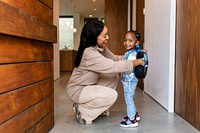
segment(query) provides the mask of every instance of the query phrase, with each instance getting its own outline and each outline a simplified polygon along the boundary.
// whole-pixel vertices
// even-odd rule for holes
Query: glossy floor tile
[[[55,124],[54,128],[49,133],[200,133],[199,131],[175,113],[169,113],[161,106],[150,97],[137,88],[135,95],[135,103],[138,111],[141,116],[141,121],[139,121],[139,126],[135,128],[120,128],[119,123],[126,113],[126,108],[123,95],[123,89],[120,83],[117,89],[119,96],[115,104],[110,108],[111,114],[107,117],[99,117],[94,121],[92,125],[81,125],[76,121],[74,113],[72,109],[72,103],[67,97],[65,88],[69,79],[70,73],[61,73],[61,78],[55,81],[54,86],[54,96],[55,102],[54,100],[55,110]]]

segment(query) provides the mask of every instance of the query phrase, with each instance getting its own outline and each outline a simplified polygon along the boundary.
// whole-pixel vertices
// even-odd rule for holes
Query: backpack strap
[[[148,65],[149,59],[148,61],[148,56],[146,52],[143,52],[144,56],[143,60],[145,60],[144,68],[145,67],[149,66]]]

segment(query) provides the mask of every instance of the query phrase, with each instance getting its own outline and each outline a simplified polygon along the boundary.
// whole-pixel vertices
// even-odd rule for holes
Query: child
[[[121,81],[123,85],[124,90],[124,94],[125,100],[127,107],[127,116],[123,118],[123,121],[118,124],[122,127],[134,127],[138,126],[138,122],[140,119],[140,117],[136,109],[134,102],[134,95],[136,87],[137,87],[138,80],[135,76],[134,71],[133,69],[132,73],[128,73],[126,72],[122,73],[122,77]],[[138,53],[140,50],[140,46],[137,44],[139,44],[140,36],[138,32],[133,31],[129,31],[125,33],[124,43],[123,43],[127,51],[125,54],[125,60],[136,60],[137,51]]]

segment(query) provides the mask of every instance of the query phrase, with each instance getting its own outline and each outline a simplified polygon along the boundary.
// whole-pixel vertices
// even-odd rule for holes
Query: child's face
[[[137,39],[134,33],[129,32],[125,34],[124,43],[123,43],[125,47],[127,50],[134,49],[135,47],[135,45],[137,41]]]

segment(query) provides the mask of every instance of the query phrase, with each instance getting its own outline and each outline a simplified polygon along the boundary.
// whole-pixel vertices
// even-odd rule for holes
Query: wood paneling
[[[12,37],[10,36],[0,35],[0,64],[6,63],[23,62],[31,62],[40,60],[41,61],[53,60],[53,47],[52,43],[37,41],[28,39],[24,39]]]
[[[145,1],[143,0],[137,0],[136,5],[136,30],[140,33],[141,37],[140,40],[141,44],[140,44],[142,49],[143,49],[144,37],[144,20],[145,22],[144,18],[145,20],[144,16],[143,11],[145,5]]]
[[[60,50],[60,71],[70,71],[70,73],[73,69],[75,65],[74,63],[75,61],[76,54],[77,52],[73,50]]]
[[[38,124],[39,126],[43,121],[41,120],[46,118],[44,117],[49,117],[48,115],[50,114],[51,115],[53,111],[54,107],[53,109],[54,104],[53,100],[54,100],[53,96],[51,96],[38,103],[26,110],[20,113],[20,114],[9,120],[0,125],[0,133],[24,133],[28,131],[37,125],[37,123],[40,123]],[[52,128],[53,124],[52,125],[51,123],[51,127],[43,127],[43,129],[44,131],[49,130]],[[53,117],[50,117],[51,118],[51,122],[53,123]],[[44,125],[43,123],[42,125]]]
[[[53,1],[51,0],[46,0],[49,2],[46,4],[51,6],[49,7],[45,5],[41,2],[38,2],[38,0],[0,0],[3,2],[9,4],[9,5],[21,10],[22,11],[28,14],[39,17],[51,24],[53,24],[53,12],[52,8],[53,4],[52,5]]]
[[[49,133],[49,129],[51,129],[54,125],[54,121],[53,117],[54,119],[54,114],[52,113],[50,114],[46,117],[38,124],[26,133]],[[48,128],[43,128],[46,127]]]
[[[0,10],[1,8],[0,17],[1,15],[0,24],[0,34],[5,34],[15,36],[22,37],[39,40],[49,42],[56,42],[56,34],[57,34],[56,30],[56,26],[53,25],[45,21],[39,17],[33,16],[11,6],[7,4],[0,1]],[[9,18],[7,14],[11,14],[9,16]]]
[[[0,24],[0,104],[0,133],[15,133],[32,131],[37,132],[47,132],[54,126],[54,108],[53,97],[54,93],[53,78],[53,46],[52,42],[56,42],[57,33],[56,28],[52,23],[53,21],[53,9],[46,3],[51,2],[52,4],[53,0],[42,1],[36,0],[0,0],[0,17],[1,15]]]
[[[121,54],[121,55],[125,53],[126,51],[123,44],[124,36],[124,35],[128,28],[128,8],[128,0],[105,0],[105,24],[107,25],[108,29],[108,33],[110,38],[108,41],[108,45],[107,45],[112,52],[116,54]]]
[[[0,95],[0,113],[1,115],[0,120],[0,124],[6,120],[19,113],[31,106],[51,95],[53,95],[53,80],[52,78],[41,82],[24,87],[17,90],[6,93],[4,95]]]
[[[145,5],[144,0],[137,0],[136,3],[136,29],[140,34],[140,45],[141,49],[143,49],[144,39],[144,20],[143,9]],[[144,84],[143,79],[139,79],[138,86],[140,89],[144,91]]]
[[[51,0],[39,0],[42,2],[47,6],[51,8],[52,10],[53,8],[53,1]]]
[[[200,49],[200,40],[199,36],[200,32],[200,24],[199,26],[200,18],[200,13],[199,15],[200,9],[200,1],[196,0],[193,1],[189,0],[177,0],[177,10],[176,33],[176,56],[175,79],[175,112],[178,114],[198,129],[200,130],[200,67],[199,69],[200,63],[200,55],[199,57]]]
[[[37,63],[32,63],[16,64],[12,64],[0,65],[0,94],[9,91],[13,90],[17,88],[25,86],[39,81],[49,78],[53,76],[53,63],[51,62],[35,62]]]

